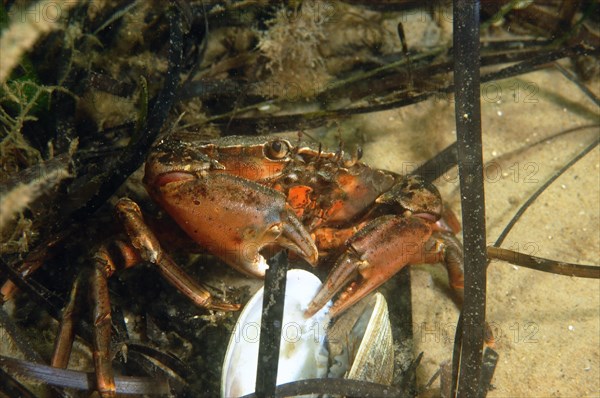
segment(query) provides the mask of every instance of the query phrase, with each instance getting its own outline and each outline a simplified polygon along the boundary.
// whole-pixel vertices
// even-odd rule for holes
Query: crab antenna
[[[311,135],[306,132],[307,131],[301,130],[298,132],[299,140],[300,140],[302,136],[304,136],[308,137],[311,141],[315,142],[319,142],[320,141],[316,139]]]
[[[302,138],[303,135],[307,135],[306,134],[303,130],[299,130],[297,136],[297,143],[295,147],[292,151],[295,157],[297,155],[301,146]]]
[[[341,140],[341,136],[340,138],[339,145],[337,153],[336,152],[337,161],[341,161],[343,158],[344,151],[343,150],[344,146],[344,142]]]

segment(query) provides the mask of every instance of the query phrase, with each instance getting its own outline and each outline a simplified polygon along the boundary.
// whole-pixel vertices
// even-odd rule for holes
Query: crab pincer
[[[430,238],[432,231],[429,223],[417,217],[406,218],[401,216],[388,215],[380,217],[372,221],[355,234],[348,242],[345,252],[337,261],[320,291],[309,305],[305,313],[307,317],[312,315],[325,305],[334,295],[345,287],[347,287],[330,309],[330,316],[335,317],[350,307],[386,281],[406,265],[410,263],[421,262],[422,253],[421,246]]]
[[[314,265],[318,259],[318,251],[311,237],[292,211],[287,207],[285,197],[279,192],[249,180],[223,173],[209,173],[199,176],[189,173],[175,172],[161,175],[150,190],[151,194],[193,240],[231,266],[246,274],[262,278],[268,265],[260,252],[265,246],[274,245],[290,249]]]
[[[345,288],[334,303],[329,312],[332,317],[336,317],[384,283],[405,266],[411,264],[443,262],[446,266],[451,286],[462,301],[463,274],[462,247],[460,243],[452,234],[438,231],[434,222],[425,217],[413,216],[388,215],[377,218],[366,225],[348,240],[345,252],[337,261],[323,286],[309,305],[304,315],[310,317],[326,304],[332,297]]]

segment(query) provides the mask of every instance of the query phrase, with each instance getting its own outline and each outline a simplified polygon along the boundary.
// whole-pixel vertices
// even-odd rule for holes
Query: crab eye
[[[283,141],[279,140],[275,140],[267,144],[265,148],[265,155],[270,159],[275,160],[279,160],[285,157],[289,153],[290,149],[287,143]]]

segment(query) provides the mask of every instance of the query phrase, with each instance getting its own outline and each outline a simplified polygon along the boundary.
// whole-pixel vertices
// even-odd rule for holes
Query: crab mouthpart
[[[170,172],[162,174],[156,177],[154,184],[159,187],[166,185],[173,182],[177,182],[195,179],[196,177],[192,174],[188,172],[183,171],[181,172]]]
[[[281,217],[283,221],[273,224],[265,233],[259,243],[249,245],[256,248],[251,261],[245,263],[243,271],[257,276],[264,277],[265,272],[269,267],[264,257],[260,252],[266,247],[276,246],[288,249],[293,251],[303,258],[313,266],[315,266],[318,260],[318,250],[310,236],[294,215],[288,214],[286,209]]]

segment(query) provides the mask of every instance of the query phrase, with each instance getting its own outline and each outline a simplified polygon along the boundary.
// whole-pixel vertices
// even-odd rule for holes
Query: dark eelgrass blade
[[[41,363],[44,362],[40,354],[32,348],[30,343],[19,328],[3,309],[4,308],[0,307],[0,326],[2,329],[12,341],[17,350],[29,361]]]
[[[243,117],[236,117],[267,102],[260,102],[232,112],[228,112],[210,117],[206,122],[211,124],[232,127],[224,135],[242,134],[255,135],[263,127],[268,126],[270,132],[311,129],[321,126],[332,120],[343,118],[353,115],[384,111],[414,104],[435,97],[446,95],[454,91],[454,84],[449,84],[434,91],[424,91],[416,94],[412,91],[406,91],[400,98],[390,101],[370,101],[370,104],[340,109],[319,111],[275,116]],[[487,73],[481,76],[481,82],[495,81],[505,79],[548,67],[548,64],[559,59],[585,54],[590,55],[596,55],[600,53],[600,49],[590,49],[580,45],[576,45],[558,49],[549,49],[545,48],[525,54],[506,54],[485,56],[481,58],[481,65],[486,66],[518,62],[500,70]],[[427,65],[419,69],[414,69],[415,75],[421,74],[432,75],[449,72],[451,68],[451,63],[445,62],[435,65]],[[397,79],[405,85],[407,73],[403,70],[397,75],[386,76],[386,80]],[[390,94],[389,90],[379,93],[380,99]],[[381,80],[381,76],[377,75],[369,78]],[[398,89],[392,86],[392,92]],[[268,104],[277,104],[269,100]],[[343,95],[350,96],[347,92]]]
[[[397,384],[399,389],[402,391],[411,392],[415,393],[411,395],[416,395],[416,379],[417,369],[421,362],[424,354],[423,352],[420,352],[418,356],[411,362],[409,366],[402,374],[402,378],[399,384]]]
[[[593,93],[575,74],[568,70],[558,63],[554,61],[553,65],[560,73],[572,82],[584,93],[597,105],[595,106],[600,106],[600,98]]]
[[[172,370],[154,358],[138,353],[127,350],[127,365],[129,365],[126,370],[130,374],[144,375],[152,379],[167,380],[172,394],[177,395],[189,391],[189,384],[187,380],[172,372]]]
[[[597,56],[600,52],[600,48],[589,49],[583,46],[573,46],[541,53],[526,60],[494,72],[489,73],[482,77],[482,82],[500,80],[519,75],[547,68],[549,64],[557,60],[567,57],[572,57],[580,55],[593,55]]]
[[[24,292],[53,318],[59,322],[62,315],[62,303],[56,295],[38,282],[31,278],[27,279],[20,273],[16,271],[0,257],[0,276],[4,276],[13,282],[20,290]],[[76,325],[76,330],[78,335],[88,342],[92,340],[92,329],[89,323],[83,320],[79,320]]]
[[[112,168],[100,177],[101,181],[98,185],[95,193],[82,207],[77,209],[73,215],[76,219],[91,214],[96,211],[137,168],[142,164],[151,145],[155,140],[168,116],[169,111],[175,99],[175,94],[179,86],[181,65],[183,56],[183,30],[181,13],[177,7],[172,7],[168,15],[170,25],[169,50],[168,58],[169,68],[162,88],[152,106],[142,133],[136,135],[138,139],[127,147],[126,153],[122,154]],[[142,118],[146,113],[142,110],[140,114]]]
[[[43,363],[43,358],[32,346],[31,342],[27,339],[20,329],[8,315],[1,306],[0,309],[0,326],[10,339],[18,351],[31,363]],[[12,397],[34,397],[29,391],[12,377],[10,372],[5,372],[0,368],[0,392],[5,391]],[[57,386],[52,388],[54,395],[58,397],[68,398],[70,395]]]
[[[456,397],[457,381],[458,381],[460,360],[460,356],[462,348],[463,322],[463,315],[462,311],[460,312],[455,333],[453,349],[452,358],[452,369],[451,367],[452,378],[451,376],[452,383],[450,391],[450,397]]]
[[[459,396],[478,397],[481,386],[482,351],[484,336],[486,293],[486,261],[485,242],[486,238],[481,126],[480,94],[479,3],[465,0],[454,0],[453,5],[454,75],[456,105],[455,110],[457,134],[457,145],[463,225],[464,255],[464,302],[459,323],[462,327],[457,391]]]
[[[62,222],[56,222],[57,229],[64,228],[69,220],[83,218],[97,210],[114,192],[127,177],[143,162],[145,154],[153,141],[158,134],[172,104],[179,81],[179,72],[182,56],[182,28],[180,15],[175,11],[169,15],[171,26],[171,32],[169,52],[169,71],[163,89],[155,102],[147,122],[147,130],[139,136],[138,142],[128,147],[130,154],[121,158],[119,166],[97,178],[91,179],[93,184],[99,184],[95,194],[85,204],[65,203],[63,208]],[[60,319],[60,306],[52,297],[53,295],[42,286],[36,283],[27,281],[0,258],[0,275],[4,274],[16,284],[19,289],[26,291],[55,319]],[[88,326],[81,328],[84,323],[80,322],[78,333],[84,332],[84,338],[89,341],[92,336]],[[79,198],[78,192],[72,192],[71,197]],[[49,243],[43,240],[38,247],[43,247]],[[84,187],[81,191],[86,191],[90,187]],[[73,228],[68,227],[72,232]]]
[[[32,398],[36,398],[34,394],[32,393],[20,383],[11,376],[11,375],[0,368],[0,396],[4,396],[4,394],[9,397]]]
[[[387,397],[400,398],[413,398],[412,394],[402,391],[397,387],[385,385],[359,380],[332,378],[326,378],[324,379],[307,379],[284,384],[277,386],[273,397],[285,397],[312,394],[328,394],[340,396],[350,396],[368,398],[383,398]],[[257,398],[260,396],[255,393],[246,395],[240,398]]]
[[[518,210],[502,232],[492,247],[499,247],[503,242],[516,223],[537,198],[558,178],[578,161],[594,149],[599,144],[599,140],[597,139],[589,145],[572,159],[564,166],[555,172]]]
[[[151,358],[167,367],[172,372],[182,379],[187,379],[192,375],[192,370],[183,362],[178,358],[168,353],[160,351],[150,346],[138,343],[127,343],[127,350],[130,352],[137,352]]]
[[[90,373],[56,368],[50,366],[38,364],[22,360],[0,356],[0,366],[5,372],[40,381],[47,384],[57,386],[81,390],[92,391],[96,389],[95,375],[91,371]],[[133,394],[164,395],[169,394],[169,386],[166,379],[143,377],[135,377],[115,376],[115,381],[117,393],[122,394]]]
[[[473,396],[480,397],[485,397],[490,389],[491,383],[499,357],[498,353],[489,347],[486,347],[483,353],[481,368],[481,379],[478,393]],[[463,326],[462,319],[463,315],[461,312],[458,322],[455,334],[455,343],[453,349],[452,361],[450,369],[451,373],[451,383],[449,397],[456,397],[456,382],[458,378],[458,371],[461,357],[460,354],[462,347],[462,324]],[[442,379],[442,391],[449,386],[443,386],[447,383],[444,378],[444,364],[439,372],[440,372]],[[433,381],[433,376],[431,382]]]
[[[118,9],[113,13],[98,27],[94,30],[93,35],[95,36],[108,27],[116,21],[122,18],[130,12],[133,8],[138,6],[138,3],[133,2],[120,9]]]
[[[526,146],[520,147],[511,151],[504,153],[501,155],[494,158],[494,161],[498,161],[504,159],[520,154],[530,149],[540,145],[547,144],[556,138],[563,137],[567,135],[589,129],[600,129],[600,124],[596,123],[591,123],[593,124],[588,124],[569,128],[552,134],[537,141],[531,143]]]
[[[431,183],[448,172],[453,167],[457,164],[457,144],[454,142],[443,150],[417,168],[413,174],[423,177],[426,182]]]
[[[497,259],[511,263],[523,267],[545,272],[568,276],[580,277],[585,278],[600,279],[600,265],[587,265],[562,262],[544,258],[537,257],[505,249],[491,246],[487,248],[488,259]]]
[[[171,24],[171,32],[169,52],[169,71],[163,88],[155,102],[147,122],[147,128],[145,132],[139,135],[139,139],[135,144],[128,147],[129,153],[121,157],[119,164],[100,176],[90,179],[90,184],[96,184],[95,192],[86,203],[77,202],[81,196],[88,197],[87,192],[92,188],[88,185],[81,187],[81,191],[71,192],[69,198],[75,198],[72,203],[68,198],[61,206],[61,219],[55,223],[54,230],[63,232],[65,237],[78,228],[77,224],[73,224],[71,220],[84,219],[100,207],[132,172],[136,170],[143,161],[147,151],[158,134],[163,123],[174,100],[176,88],[179,82],[179,72],[182,56],[182,29],[179,14],[175,11],[169,15]],[[33,293],[33,297],[56,319],[60,319],[60,307],[53,303],[50,298],[51,294],[46,293],[41,285],[35,287],[15,272],[0,258],[0,274],[4,273],[21,289]],[[33,251],[46,246],[55,237],[51,237],[41,242]],[[64,232],[67,228],[69,232]]]
[[[287,251],[282,251],[268,261],[269,267],[266,271],[263,298],[262,314],[258,358],[257,374],[255,391],[257,397],[274,397],[275,395],[281,337],[285,295],[288,264]]]
[[[388,310],[396,316],[394,316],[392,332],[394,341],[402,341],[404,346],[408,352],[414,353],[414,343],[413,320],[411,280],[409,267],[405,267],[395,277],[398,294],[394,294],[394,300],[388,301]],[[415,396],[417,389],[417,381],[416,372],[424,354],[421,352],[410,364],[406,370],[393,378],[393,385],[398,386],[399,390],[410,392]]]
[[[518,253],[503,249],[498,249],[510,231],[526,210],[537,198],[546,189],[561,175],[580,159],[586,155],[598,145],[598,140],[596,140],[555,173],[552,177],[535,192],[517,212],[513,218],[507,225],[493,246],[486,248],[488,258],[497,258],[521,266],[542,271],[565,275],[592,278],[598,278],[599,270],[599,266],[572,264],[534,257]],[[452,379],[456,380],[458,376],[458,369],[462,344],[462,313],[459,318],[458,324],[455,335],[455,340],[452,365],[453,373]],[[551,137],[552,138],[584,128],[596,127],[596,125],[575,128]],[[455,395],[456,386],[454,384],[452,396]],[[484,387],[484,379],[480,387]],[[487,390],[480,390],[481,393]],[[447,148],[451,148],[454,144]]]
[[[56,295],[32,279],[26,280],[20,273],[15,270],[0,257],[0,276],[3,276],[9,279],[21,290],[27,293],[35,302],[43,307],[49,314],[49,315],[58,320],[61,315],[61,305]]]

